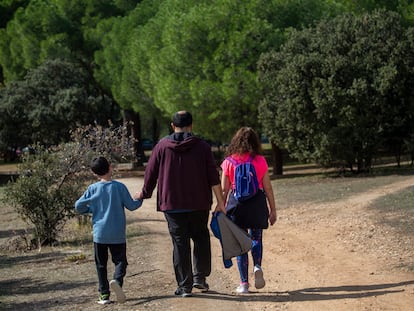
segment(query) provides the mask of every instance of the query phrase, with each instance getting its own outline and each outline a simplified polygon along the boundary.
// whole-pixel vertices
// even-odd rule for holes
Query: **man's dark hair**
[[[101,176],[106,175],[104,174],[108,173],[110,164],[109,163],[105,157],[100,156],[95,158],[91,161],[90,166],[91,169],[96,175]]]
[[[188,126],[192,125],[192,115],[187,111],[179,111],[175,113],[172,120],[173,125],[179,128],[187,127]]]

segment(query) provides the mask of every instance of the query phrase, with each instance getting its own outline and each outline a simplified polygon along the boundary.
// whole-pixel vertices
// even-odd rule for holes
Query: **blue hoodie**
[[[84,214],[91,213],[93,226],[93,241],[97,243],[106,244],[119,244],[126,243],[126,225],[125,208],[131,211],[139,208],[142,204],[142,200],[133,200],[126,186],[122,183],[115,181],[99,181],[89,186],[82,196],[75,202],[75,208],[79,213]]]

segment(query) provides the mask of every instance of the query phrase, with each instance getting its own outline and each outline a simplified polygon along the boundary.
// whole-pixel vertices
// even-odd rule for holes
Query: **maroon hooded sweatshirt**
[[[143,198],[150,198],[158,182],[157,197],[157,210],[164,212],[180,212],[196,210],[210,210],[212,203],[212,186],[220,184],[220,178],[210,145],[203,140],[189,133],[173,133],[159,141],[154,148],[151,155],[145,171],[144,181],[144,185],[142,190]]]

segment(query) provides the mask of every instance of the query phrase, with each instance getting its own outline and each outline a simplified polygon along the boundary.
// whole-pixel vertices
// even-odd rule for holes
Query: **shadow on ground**
[[[323,287],[307,288],[290,291],[280,292],[251,292],[245,295],[241,295],[222,293],[214,291],[210,291],[206,293],[194,293],[193,298],[200,299],[214,299],[226,301],[251,302],[290,302],[313,301],[348,299],[359,299],[365,297],[386,295],[404,291],[402,287],[414,284],[414,280],[403,282],[382,284],[366,285],[355,285],[339,286]],[[145,304],[152,301],[165,299],[176,298],[174,295],[162,295],[158,296],[143,297],[132,299],[128,301],[136,301],[135,305]]]

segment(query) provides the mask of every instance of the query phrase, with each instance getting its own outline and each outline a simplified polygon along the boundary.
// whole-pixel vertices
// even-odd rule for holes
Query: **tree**
[[[354,12],[361,13],[369,13],[379,9],[383,9],[391,11],[396,11],[396,12],[405,10],[410,5],[412,1],[402,0],[357,0],[359,1],[351,0],[343,0],[344,5],[350,10]]]
[[[257,118],[257,108],[260,96],[260,86],[257,81],[257,64],[260,54],[278,46],[284,41],[285,31],[288,27],[306,25],[335,11],[334,6],[330,7],[326,1],[265,1],[260,0],[244,1],[190,1],[166,0],[161,3],[156,15],[133,32],[128,47],[128,54],[131,58],[131,67],[136,73],[142,90],[152,98],[155,106],[166,116],[170,116],[174,111],[184,109],[192,111],[197,122],[195,130],[214,140],[227,141],[240,125],[249,125],[260,129]]]
[[[24,80],[11,83],[0,91],[0,144],[3,149],[13,145],[23,147],[37,142],[49,146],[69,140],[70,130],[82,125],[97,123],[103,125],[108,124],[108,120],[119,121],[119,108],[108,98],[100,94],[94,87],[94,82],[89,80],[88,74],[81,68],[70,62],[58,60],[44,62],[42,66],[30,71]]]
[[[30,1],[27,6],[21,6],[15,9],[14,16],[7,25],[5,29],[0,29],[1,34],[0,41],[0,67],[3,71],[6,82],[22,79],[28,70],[32,69],[42,64],[45,60],[58,58],[67,60],[82,67],[89,76],[90,85],[94,84],[94,88],[104,97],[114,99],[112,91],[121,89],[121,86],[109,78],[114,76],[107,74],[113,72],[120,73],[116,62],[107,62],[113,67],[106,71],[100,71],[101,65],[99,54],[94,53],[101,50],[104,38],[112,29],[113,22],[133,10],[137,4],[136,0],[95,1],[91,0],[61,0],[57,1],[43,0]],[[114,53],[119,61],[123,49],[123,45],[119,45]],[[109,50],[113,51],[111,39],[116,38],[108,36],[106,40]],[[131,108],[122,101],[118,104],[123,108],[127,109]],[[127,29],[116,34],[129,34]],[[140,139],[140,130],[135,128],[133,132],[139,133]],[[108,105],[112,105],[114,100],[111,100]],[[115,101],[121,98],[118,95]],[[115,92],[116,96],[120,92]]]
[[[0,40],[1,53],[0,54],[0,61],[6,81],[18,80],[24,77],[28,69],[35,68],[47,59],[56,57],[65,58],[71,56],[71,36],[73,30],[67,20],[60,15],[55,4],[45,0],[31,1],[26,7],[18,7],[14,13],[13,19],[8,22],[6,27],[2,33]]]
[[[136,140],[136,144],[138,164],[142,164],[144,157],[144,152],[142,145],[141,123],[143,130],[148,129],[145,133],[155,141],[159,140],[159,131],[157,127],[153,130],[151,124],[153,118],[159,121],[162,120],[162,116],[157,108],[153,105],[153,101],[143,89],[138,75],[131,68],[131,57],[126,46],[128,46],[131,36],[137,27],[144,24],[152,17],[156,14],[160,1],[149,0],[140,2],[127,16],[108,19],[99,23],[97,29],[102,30],[102,48],[95,53],[95,61],[97,65],[94,74],[97,80],[102,85],[112,93],[114,98],[124,111],[124,118],[127,120],[134,120],[131,130]]]
[[[10,6],[8,15],[12,14],[13,18],[9,20],[5,28],[1,29],[0,44],[0,65],[3,70],[6,81],[18,80],[24,77],[27,70],[34,68],[41,64],[46,60],[58,58],[82,63],[90,72],[92,77],[92,65],[94,52],[100,48],[102,32],[96,26],[112,16],[122,16],[135,7],[137,1],[131,0],[120,1],[64,0],[53,1],[49,0],[40,0],[28,1],[27,6],[24,1],[14,0],[15,4]]]
[[[373,157],[386,143],[390,138],[397,139],[400,146],[409,133],[404,131],[412,124],[414,112],[413,101],[413,44],[412,31],[404,29],[399,14],[383,11],[378,11],[357,17],[350,15],[340,16],[331,21],[323,21],[315,27],[301,31],[294,31],[280,51],[266,54],[260,60],[260,79],[264,85],[264,98],[260,105],[260,118],[271,139],[301,160],[316,161],[326,165],[337,163],[351,168],[356,162],[358,171],[369,169]]]

